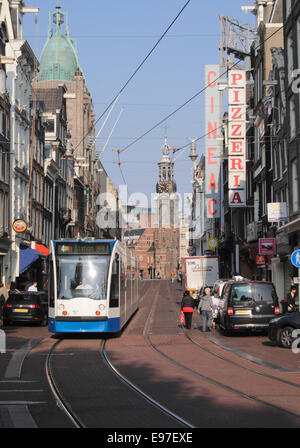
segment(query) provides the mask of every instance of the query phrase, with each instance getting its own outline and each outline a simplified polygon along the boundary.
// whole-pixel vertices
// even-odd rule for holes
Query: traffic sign
[[[210,238],[208,242],[208,245],[210,249],[215,250],[218,248],[219,244],[219,243],[218,239],[214,238]]]
[[[296,252],[295,250],[291,256],[291,261],[294,267],[295,266],[296,268],[300,268],[300,250],[296,250]]]

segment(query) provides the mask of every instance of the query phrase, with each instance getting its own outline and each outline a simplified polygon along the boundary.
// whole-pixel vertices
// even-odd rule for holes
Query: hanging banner
[[[221,193],[220,188],[221,152],[221,142],[222,132],[220,120],[220,109],[221,105],[220,100],[220,93],[218,87],[218,79],[220,75],[220,69],[219,65],[207,65],[205,69],[205,78],[207,87],[206,92],[206,146],[205,169],[205,197],[207,218],[212,219],[221,217]]]
[[[228,130],[229,146],[229,205],[231,207],[246,207],[246,72],[242,70],[231,70],[229,73],[229,87],[228,92],[229,114]]]

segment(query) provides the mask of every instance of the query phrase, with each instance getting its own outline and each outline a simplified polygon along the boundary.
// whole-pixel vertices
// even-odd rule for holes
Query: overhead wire
[[[187,0],[187,1],[176,16],[172,21],[164,32],[155,44],[135,70],[111,102],[104,111],[98,118],[93,125],[94,127],[100,121],[115,101],[124,91],[133,79],[153,53],[169,31],[173,26],[184,11],[187,7],[191,0]],[[79,147],[88,135],[90,133],[87,133],[80,142],[74,149],[74,152]]]
[[[195,94],[172,112],[162,119],[156,124],[147,131],[137,138],[132,142],[123,148],[123,151],[127,150],[153,131],[181,110],[209,88],[211,86],[224,77],[228,72],[236,67],[244,60],[238,59],[233,65],[222,73],[211,82]],[[284,28],[285,24],[277,29],[269,36],[254,49],[254,51],[258,50],[265,43],[273,37]],[[207,133],[195,140],[198,141],[204,138],[210,133]],[[183,146],[177,149],[180,150],[186,148],[189,144]]]

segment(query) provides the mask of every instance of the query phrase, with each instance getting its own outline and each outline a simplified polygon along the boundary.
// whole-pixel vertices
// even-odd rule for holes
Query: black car
[[[269,326],[268,332],[268,336],[271,341],[276,342],[280,346],[286,348],[291,348],[293,342],[298,336],[293,336],[293,332],[300,329],[300,312],[294,312],[292,313],[285,314],[281,316],[270,321]]]
[[[280,314],[278,298],[274,286],[271,282],[243,281],[236,281],[232,280],[227,282],[223,288],[220,304],[219,321],[219,326],[227,333],[236,332],[244,330],[267,330],[270,322],[275,316]]]
[[[19,293],[11,294],[5,305],[4,312],[4,320],[5,324],[9,324],[17,322],[30,322],[39,324],[45,326],[48,324],[48,298],[47,293],[41,292],[21,292]]]

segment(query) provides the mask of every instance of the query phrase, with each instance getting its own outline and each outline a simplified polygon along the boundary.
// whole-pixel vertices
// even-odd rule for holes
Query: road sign
[[[215,250],[218,248],[219,244],[219,243],[218,239],[214,238],[210,238],[208,242],[208,245],[210,249]]]
[[[300,250],[296,250],[296,252],[295,250],[291,256],[291,261],[294,267],[295,266],[296,268],[300,268]]]

